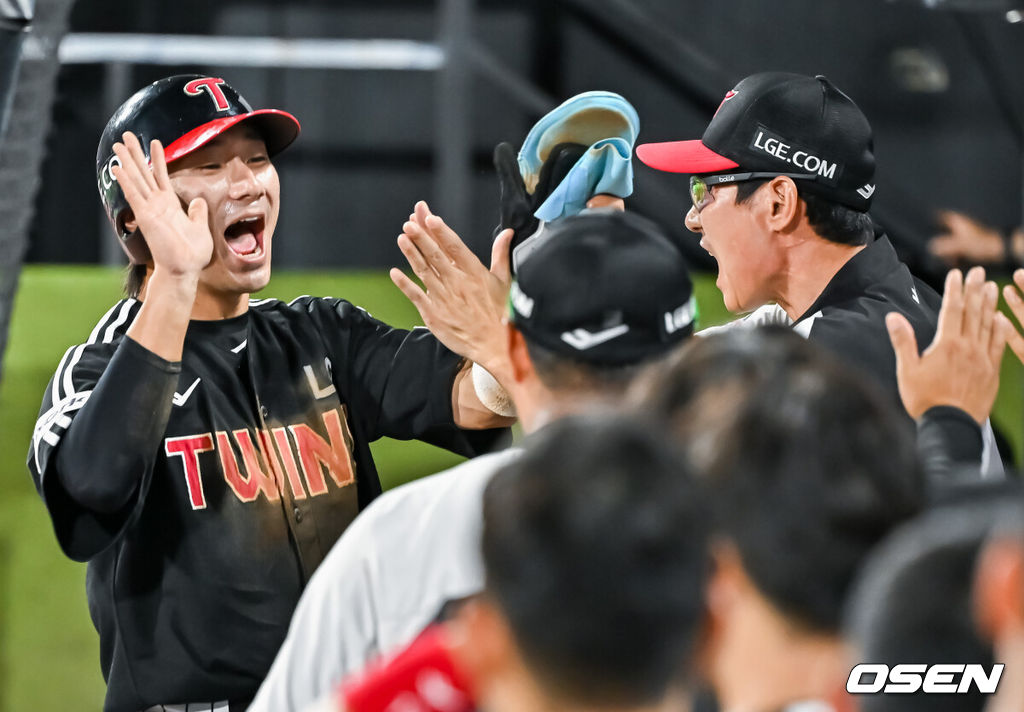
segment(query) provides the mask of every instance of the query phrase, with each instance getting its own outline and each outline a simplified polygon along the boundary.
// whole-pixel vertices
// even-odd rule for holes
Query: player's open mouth
[[[260,257],[263,253],[263,244],[265,221],[264,216],[250,216],[239,220],[228,226],[224,231],[225,240],[230,249],[236,254],[242,257],[251,259]]]

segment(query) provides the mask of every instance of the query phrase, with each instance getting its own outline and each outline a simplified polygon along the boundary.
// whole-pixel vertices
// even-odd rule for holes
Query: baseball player
[[[700,140],[642,144],[637,149],[638,158],[653,169],[690,174],[690,203],[685,226],[701,236],[701,245],[718,261],[718,284],[730,312],[753,312],[739,324],[780,323],[821,344],[876,381],[898,402],[895,361],[885,322],[887,313],[897,312],[907,319],[920,345],[932,342],[940,300],[934,290],[912,276],[897,256],[887,236],[877,233],[868,212],[875,192],[873,142],[869,122],[854,102],[824,77],[770,72],[748,76],[727,93]],[[988,425],[985,469],[990,475],[1003,472]]]
[[[243,710],[253,696],[283,638],[299,594],[331,546],[359,511],[381,491],[368,443],[380,437],[418,438],[469,456],[489,448],[505,430],[471,430],[510,423],[483,407],[474,394],[465,361],[425,329],[395,330],[342,299],[301,297],[288,304],[273,299],[249,300],[249,294],[267,285],[281,192],[272,159],[299,135],[299,123],[286,111],[253,109],[229,84],[216,77],[188,75],[163,78],[135,94],[109,119],[97,153],[97,182],[110,220],[139,277],[132,295],[114,305],[95,326],[86,342],[69,348],[46,387],[27,462],[65,554],[88,563],[87,590],[92,618],[100,636],[102,671],[108,685],[104,710],[111,712],[150,710]],[[464,296],[498,278],[478,263],[459,283]]]
[[[509,297],[510,322],[506,339],[514,376],[506,383],[525,432],[531,432],[562,416],[617,404],[643,364],[660,359],[692,333],[696,307],[684,259],[659,228],[637,215],[605,210],[566,218],[551,228],[546,238],[520,266]],[[298,712],[319,696],[328,694],[343,676],[361,670],[370,659],[407,645],[451,603],[482,591],[484,575],[479,546],[483,489],[496,470],[519,454],[514,449],[473,459],[439,474],[388,491],[367,509],[335,545],[303,595],[283,646],[253,704],[250,712]]]
[[[307,712],[381,712],[400,710],[443,712],[601,709],[610,712],[664,712],[689,709],[687,698],[696,679],[696,649],[703,632],[706,579],[710,569],[706,541],[706,505],[687,465],[672,449],[660,429],[633,417],[603,415],[565,418],[536,434],[521,456],[507,463],[489,481],[483,493],[482,556],[486,573],[486,592],[465,602],[450,621],[432,627],[393,659],[342,685],[340,691]]]

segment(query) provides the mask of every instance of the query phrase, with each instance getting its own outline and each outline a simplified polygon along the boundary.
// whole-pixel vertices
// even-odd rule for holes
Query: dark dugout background
[[[933,212],[942,207],[964,211],[999,225],[1021,221],[1022,171],[1021,136],[1024,125],[1024,29],[1017,0],[902,2],[879,0],[740,0],[720,4],[685,0],[485,1],[265,2],[81,2],[73,7],[70,32],[129,32],[309,38],[405,38],[440,44],[454,61],[449,72],[85,64],[63,65],[27,257],[32,262],[116,262],[120,255],[106,230],[93,182],[95,142],[109,114],[129,93],[164,74],[194,69],[223,76],[255,104],[291,110],[303,123],[303,137],[280,160],[284,205],[275,248],[275,267],[383,267],[403,263],[393,241],[416,199],[427,198],[483,256],[495,221],[496,190],[490,170],[490,149],[500,140],[519,141],[548,104],[596,87],[620,92],[636,105],[642,121],[641,141],[698,137],[722,95],[746,74],[769,69],[827,75],[862,106],[875,130],[878,169],[875,217],[889,229],[913,268],[933,278],[939,270],[922,255],[921,242],[934,231]],[[658,175],[641,166],[631,207],[657,218],[676,233],[698,268],[710,266],[681,224],[687,201],[684,177]]]

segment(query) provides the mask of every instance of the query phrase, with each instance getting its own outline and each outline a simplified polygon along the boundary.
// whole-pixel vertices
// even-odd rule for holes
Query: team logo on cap
[[[858,188],[856,192],[864,198],[864,199],[869,200],[872,196],[875,191],[876,186],[872,184],[866,184],[860,188]]]
[[[587,350],[612,340],[630,331],[628,324],[620,324],[595,332],[591,332],[583,328],[577,328],[570,332],[561,333],[561,340],[577,350],[582,351]]]
[[[521,315],[526,318],[530,318],[534,307],[534,300],[528,296],[522,291],[517,282],[512,282],[509,294],[509,299],[512,306],[516,313]]]
[[[719,112],[724,104],[739,93],[735,90],[729,90],[726,94],[721,102],[719,106],[716,110],[715,115]]]
[[[692,298],[674,310],[664,313],[665,334],[670,335],[692,324],[695,318],[697,310],[697,304],[695,298]]]
[[[756,130],[749,148],[768,154],[773,158],[792,165],[807,173],[814,174],[829,181],[834,183],[842,169],[837,162],[827,160],[797,146],[792,142],[772,133],[761,125]]]

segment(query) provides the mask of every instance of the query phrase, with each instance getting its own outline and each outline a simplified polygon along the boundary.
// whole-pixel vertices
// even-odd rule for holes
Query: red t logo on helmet
[[[189,81],[184,87],[184,92],[191,96],[199,96],[205,91],[214,102],[217,111],[224,111],[229,110],[230,106],[226,97],[219,85],[226,83],[222,78],[205,77]]]

